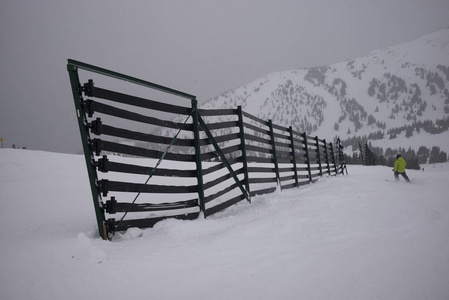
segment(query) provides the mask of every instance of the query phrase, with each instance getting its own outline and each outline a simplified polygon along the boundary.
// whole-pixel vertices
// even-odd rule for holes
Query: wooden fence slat
[[[192,124],[186,124],[163,120],[153,117],[148,116],[133,112],[123,109],[121,109],[105,104],[92,100],[84,100],[84,105],[91,115],[95,112],[97,112],[116,117],[124,119],[138,122],[148,124],[175,129],[180,129],[188,131],[192,131]]]
[[[112,205],[109,205],[110,201],[106,201],[106,212],[111,214],[123,212],[133,212],[156,211],[162,211],[182,209],[194,207],[198,207],[198,203],[197,199],[193,199],[189,200],[176,202],[164,203],[140,203],[134,204],[126,202],[118,202],[114,204],[114,210],[109,209]]]
[[[136,183],[122,182],[103,179],[98,181],[99,189],[104,196],[106,196],[108,192],[114,191],[117,192],[145,193],[175,193],[173,194],[182,193],[195,193],[198,189],[197,185],[189,186],[157,185],[153,185]]]
[[[245,137],[245,133],[243,119],[243,114],[242,107],[238,105],[237,111],[238,115],[239,133],[241,149],[241,155],[243,163],[244,182],[245,184],[246,191],[250,194],[250,185],[248,179],[249,179],[248,168],[247,153]]]
[[[143,108],[165,112],[186,115],[190,115],[192,109],[188,108],[159,102],[152,100],[129,95],[100,88],[93,85],[89,87],[89,92],[86,96],[99,98],[108,100],[120,103]]]
[[[157,223],[161,221],[166,219],[171,218],[182,220],[192,220],[197,219],[199,215],[199,211],[192,213],[183,213],[175,215],[171,215],[160,217],[147,218],[143,219],[138,219],[124,220],[120,222],[115,221],[115,219],[110,219],[113,223],[113,228],[109,229],[110,230],[120,231],[124,231],[132,227],[147,228],[151,228]]]
[[[103,158],[98,159],[97,164],[98,171],[103,172],[115,172],[135,174],[148,175],[152,172],[154,173],[153,176],[159,176],[182,177],[196,177],[196,170],[186,170],[168,169],[158,168],[154,171],[154,167],[148,167],[114,162],[107,160],[106,156],[103,156]]]
[[[244,127],[260,133],[270,136],[270,132],[269,130],[265,130],[254,125],[246,123],[244,123]]]
[[[295,154],[296,150],[294,139],[293,136],[293,130],[291,126],[289,128],[290,137],[289,135],[290,140],[292,157],[293,170],[294,172],[295,186],[298,186],[298,176],[297,169],[296,152]]]
[[[110,126],[102,124],[96,128],[92,128],[92,131],[95,130],[95,132],[91,132],[100,135],[105,135],[141,141],[168,145],[172,143],[173,138],[171,137],[155,136],[157,135],[143,133]],[[177,139],[172,145],[180,146],[184,146],[193,147],[194,145],[194,139]],[[91,124],[97,124],[92,122]]]
[[[272,193],[276,191],[277,187],[271,187],[269,188],[261,189],[252,191],[251,196],[260,195],[262,195]]]
[[[231,115],[235,115],[239,112],[238,111],[237,109],[198,109],[199,112],[201,116],[205,117],[208,116],[216,116]]]
[[[257,167],[252,166],[248,167],[248,172],[253,173],[274,173],[275,171],[274,166],[273,168],[267,167]]]
[[[237,188],[238,188],[239,183],[234,182],[234,183],[220,191],[217,192],[211,195],[205,197],[205,200],[204,200],[206,204],[211,201],[220,197],[232,191]]]
[[[227,180],[232,178],[232,175],[229,173],[227,173],[211,181],[207,182],[206,182],[203,184],[204,188],[204,190],[206,190],[215,186]],[[235,175],[239,175],[243,173],[243,169],[239,169],[234,171],[235,173]]]
[[[219,204],[210,208],[207,208],[204,213],[206,217],[207,216],[208,216],[223,210],[245,199],[246,198],[243,194],[235,197]]]
[[[101,155],[101,151],[108,151],[120,153],[137,156],[159,159],[163,154],[163,152],[155,150],[148,149],[127,145],[106,141],[99,139],[92,139],[92,147],[96,153],[96,155]],[[185,161],[190,162],[195,161],[194,155],[167,153],[164,159],[170,160],[181,161]]]
[[[275,138],[273,132],[273,126],[271,118],[268,122],[269,122],[269,127],[271,140],[271,144],[273,153],[273,160],[275,168],[275,172],[277,180],[279,181],[280,178],[277,157],[276,147],[276,143]]]
[[[246,117],[254,121],[261,123],[263,125],[268,126],[268,121],[264,120],[263,120],[248,113],[244,111],[242,111],[244,117]]]

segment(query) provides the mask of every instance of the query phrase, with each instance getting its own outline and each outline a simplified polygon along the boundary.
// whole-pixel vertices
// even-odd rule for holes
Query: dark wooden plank
[[[194,207],[198,207],[198,199],[193,199],[189,200],[170,203],[131,203],[119,202],[115,203],[115,213],[128,212],[133,212],[156,211],[161,211],[181,209],[189,208]],[[105,211],[108,213],[114,213],[107,210]]]
[[[225,165],[222,161],[221,163],[218,164],[203,170],[202,172],[204,174],[202,175],[206,175],[222,169],[227,167]],[[228,159],[229,164],[232,165],[235,163],[241,162],[242,157],[238,157],[234,158]]]
[[[183,107],[175,105],[164,103],[159,102],[152,100],[129,95],[105,89],[93,86],[91,88],[91,96],[93,97],[100,98],[120,103],[149,109],[171,113],[186,115],[191,115],[191,107]]]
[[[298,179],[309,179],[309,175],[298,175]]]
[[[160,144],[164,144],[168,145],[172,143],[174,137],[166,137],[143,133],[114,127],[102,124],[98,129],[98,133],[101,134],[110,136],[119,137],[125,138],[131,140],[136,140],[154,143]],[[194,147],[194,139],[185,139],[177,138],[173,143],[173,145],[179,146],[183,146]]]
[[[163,152],[155,150],[148,149],[126,145],[111,142],[98,139],[92,139],[92,146],[97,155],[100,155],[102,150],[108,151],[136,156],[154,158],[158,159],[162,157]],[[164,159],[168,160],[183,161],[195,161],[195,155],[176,154],[172,153],[167,153]]]
[[[273,166],[272,168],[268,167],[257,167],[251,166],[249,167],[248,168],[248,172],[253,173],[273,173],[275,172],[275,168]]]
[[[292,172],[294,171],[294,167],[292,166],[290,167],[285,167],[279,168],[279,172],[281,173],[286,172]]]
[[[269,130],[265,130],[259,127],[244,122],[244,124],[243,122],[245,128],[250,129],[257,132],[264,134],[268,136],[270,136],[270,132]]]
[[[240,139],[239,133],[230,133],[232,134],[221,135],[223,136],[218,136],[214,137],[216,143],[226,142],[234,140]],[[200,140],[200,146],[212,145],[212,142],[207,138],[205,139]]]
[[[254,183],[252,184],[259,183],[266,183],[277,182],[277,178],[275,177],[271,177],[273,178],[249,178],[249,183]]]
[[[234,183],[220,191],[214,194],[205,197],[204,202],[206,203],[211,201],[222,196],[239,187],[239,184],[235,182]],[[243,181],[240,182],[243,184]]]
[[[132,227],[145,228],[150,228],[152,227],[158,222],[171,218],[182,220],[192,220],[197,219],[199,215],[199,211],[197,212],[180,214],[169,216],[160,217],[152,218],[126,220],[120,221],[122,222],[116,221],[114,222],[115,226],[119,226],[114,230],[118,231],[122,231],[127,230],[127,229]]]
[[[267,145],[271,145],[271,141],[272,140],[261,137],[253,135],[246,133],[244,135],[245,140],[253,141],[262,143]]]
[[[263,120],[246,112],[242,111],[243,116],[247,117],[248,118],[253,120],[254,121],[261,123],[263,125],[268,126],[268,121]]]
[[[312,182],[309,181],[299,181],[298,184],[299,186],[303,186],[308,185]]]
[[[220,136],[215,136],[214,138],[217,143],[226,142],[234,140],[240,139],[240,134],[238,133],[230,133],[232,134],[228,134]]]
[[[104,159],[98,159],[98,171],[103,172],[115,172],[135,174],[150,175],[154,167],[136,166],[138,165],[127,164],[108,161],[105,162]],[[185,170],[169,169],[157,168],[152,175],[157,176],[182,177],[197,177],[197,170]]]
[[[288,175],[290,176],[286,176],[280,177],[280,180],[281,182],[289,180],[294,180],[295,178],[295,176],[293,175]]]
[[[296,183],[290,183],[292,184],[283,185],[282,188],[283,189],[288,189],[296,187]]]
[[[287,133],[288,135],[281,134],[276,132],[273,132],[273,136],[280,139],[289,140],[289,133]],[[276,142],[277,144],[277,141]]]
[[[321,177],[320,173],[314,173],[316,174],[312,173],[311,175],[313,176],[311,176],[312,178]]]
[[[276,191],[277,187],[269,187],[271,188],[267,188],[258,190],[251,190],[250,196],[251,194],[251,196],[262,195],[272,193]]]
[[[210,208],[206,208],[206,210],[204,213],[206,217],[221,211],[243,200],[244,199],[246,199],[244,195],[239,195],[235,197],[219,204]]]
[[[109,192],[115,191],[115,192],[146,193],[161,193],[165,194],[188,193],[193,193],[198,191],[198,185],[188,186],[160,185],[156,185],[124,182],[112,181],[103,179],[98,181],[99,190],[104,196]]]
[[[205,191],[206,190],[215,186],[225,181],[226,180],[233,178],[232,174],[228,173],[206,183],[203,183],[203,187]],[[243,173],[243,169],[237,169],[239,170],[234,170],[234,172],[237,176],[238,175]]]
[[[90,110],[108,115],[142,123],[171,128],[176,129],[181,129],[189,131],[192,131],[192,124],[186,124],[163,120],[156,118],[147,116],[121,109],[105,104],[90,100],[85,101],[85,106],[88,106]]]
[[[220,156],[216,150],[209,152],[201,154],[201,160],[204,161],[214,158],[215,158]],[[223,154],[229,154],[241,150],[241,145],[235,145],[233,146],[221,149]]]
[[[209,116],[213,116],[232,115],[236,115],[237,117],[238,110],[236,109],[198,109],[199,114],[203,117]]]
[[[290,131],[289,130],[289,128],[288,127],[284,127],[273,123],[272,125],[274,129],[286,132]]]

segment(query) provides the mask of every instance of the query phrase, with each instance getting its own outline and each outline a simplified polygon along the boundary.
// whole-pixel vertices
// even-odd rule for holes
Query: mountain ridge
[[[437,146],[445,151],[449,151],[449,63],[449,29],[432,33],[402,44],[372,51],[368,55],[326,66],[299,69],[270,73],[236,89],[225,92],[203,103],[200,107],[206,109],[235,108],[240,105],[244,111],[265,120],[271,119],[274,123],[286,127],[291,126],[298,131],[330,139],[339,136],[343,141],[358,137],[378,135],[376,139],[369,140],[377,147],[411,148],[416,151],[423,145],[430,147]]]

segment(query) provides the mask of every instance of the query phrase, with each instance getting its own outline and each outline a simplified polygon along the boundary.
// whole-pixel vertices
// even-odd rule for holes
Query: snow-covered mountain
[[[406,149],[411,147],[416,152],[421,145],[430,149],[435,145],[448,153],[449,145],[449,28],[426,35],[415,40],[399,45],[374,51],[366,56],[327,66],[278,72],[267,75],[234,90],[228,91],[212,99],[200,106],[204,109],[235,108],[239,105],[247,112],[265,120],[272,119],[273,123],[283,126],[292,126],[295,130],[331,140],[337,136],[346,141],[349,147],[350,140],[364,142],[368,140],[378,147],[396,149],[400,147]]]

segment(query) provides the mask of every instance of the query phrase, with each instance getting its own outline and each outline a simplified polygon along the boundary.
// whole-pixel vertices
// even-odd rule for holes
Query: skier
[[[397,158],[394,164],[394,168],[393,168],[395,179],[397,182],[399,179],[399,175],[401,175],[406,181],[410,183],[410,181],[407,175],[406,174],[405,169],[406,165],[407,165],[405,160],[402,158],[400,154],[397,154],[396,158]]]

